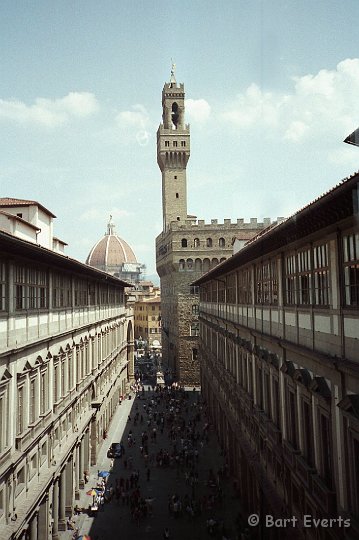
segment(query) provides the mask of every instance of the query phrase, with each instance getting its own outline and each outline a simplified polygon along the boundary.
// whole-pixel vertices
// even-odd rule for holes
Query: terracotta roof
[[[141,301],[143,302],[150,303],[160,303],[161,301],[161,297],[157,296],[156,297],[150,298],[145,298]]]
[[[40,208],[46,213],[52,217],[57,217],[42,205],[36,201],[30,200],[26,200],[13,198],[9,198],[5,197],[6,198],[0,198],[0,207],[12,207],[21,206],[25,207],[26,206],[30,206],[34,205],[39,207]]]

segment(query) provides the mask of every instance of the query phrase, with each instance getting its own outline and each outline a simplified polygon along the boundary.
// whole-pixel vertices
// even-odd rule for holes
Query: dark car
[[[109,448],[107,453],[107,457],[110,458],[117,458],[121,457],[122,453],[121,444],[119,443],[112,443]]]

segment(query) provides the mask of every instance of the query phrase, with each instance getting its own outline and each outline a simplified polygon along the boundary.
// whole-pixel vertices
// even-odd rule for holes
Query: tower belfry
[[[163,231],[167,230],[170,226],[172,221],[183,221],[187,219],[187,201],[186,168],[190,153],[190,136],[189,125],[184,123],[184,113],[185,109],[184,102],[185,95],[183,83],[177,84],[175,76],[175,65],[172,63],[170,82],[165,84],[162,93],[162,122],[157,131],[157,161],[162,173],[162,195],[163,217]]]

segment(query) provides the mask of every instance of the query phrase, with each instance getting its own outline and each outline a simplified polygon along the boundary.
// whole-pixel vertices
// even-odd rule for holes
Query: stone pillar
[[[30,540],[38,540],[38,514],[36,513],[32,519],[30,525]]]
[[[91,465],[95,465],[97,461],[97,424],[96,415],[94,415],[91,420],[91,424],[90,428],[91,430]]]
[[[59,509],[59,518],[58,527],[60,531],[62,531],[66,530],[66,511],[65,513],[66,507],[65,509],[66,501],[66,482],[65,469],[61,470],[60,484]]]
[[[80,443],[80,451],[79,470],[79,475],[80,473],[79,480],[79,485],[80,489],[84,489],[84,478],[83,474],[84,470],[84,439],[82,439]]]
[[[76,445],[74,454],[74,463],[75,469],[74,473],[75,479],[74,477],[75,483],[75,499],[78,500],[80,499],[79,486],[80,473],[79,470],[79,447],[80,446]]]
[[[58,540],[59,538],[59,531],[58,527],[59,515],[59,478],[56,478],[54,483],[53,490],[52,514],[53,521],[52,534],[52,539],[54,540]]]
[[[66,516],[72,516],[73,510],[73,456],[72,456],[67,463],[65,468],[66,472],[66,497],[65,506]]]
[[[48,497],[47,495],[42,501],[40,505],[38,516],[38,540],[48,540],[49,534],[49,520]]]
[[[89,428],[88,428],[85,433],[84,438],[84,471],[81,472],[87,471],[89,470],[90,464],[89,457],[90,459],[90,445]]]

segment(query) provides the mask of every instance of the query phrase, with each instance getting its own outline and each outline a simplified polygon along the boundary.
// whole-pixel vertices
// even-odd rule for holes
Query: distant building
[[[253,217],[248,224],[239,218],[234,224],[227,218],[220,224],[216,218],[207,223],[187,214],[187,192],[186,169],[190,154],[190,129],[184,118],[184,84],[177,84],[173,70],[169,83],[165,83],[162,93],[163,120],[157,131],[157,161],[162,174],[162,190],[163,230],[156,240],[156,264],[161,283],[162,317],[162,342],[164,363],[182,384],[199,384],[198,339],[199,326],[198,313],[198,296],[195,289],[190,286],[191,282],[232,255],[234,237],[242,238],[246,241],[270,224],[270,219],[265,219],[262,224]]]
[[[91,250],[85,263],[89,265],[134,284],[140,282],[142,273],[145,268],[144,264],[138,263],[135,255],[131,247],[121,238],[115,232],[115,226],[110,218],[105,235],[98,241]]]
[[[22,239],[39,245],[51,250],[63,253],[67,244],[53,235],[53,220],[56,216],[39,203],[35,201],[11,198],[0,198],[0,230]]]
[[[128,283],[59,253],[59,248],[65,244],[53,237],[52,226],[54,215],[37,202],[14,199],[0,199],[0,538],[10,540],[59,540],[60,531],[66,531],[66,519],[74,512],[74,505],[85,485],[86,472],[97,460],[98,449],[121,397],[134,379],[133,336],[133,318],[131,310],[126,308],[124,290]]]
[[[161,335],[161,299],[159,287],[154,287],[152,282],[145,281],[140,283],[136,290],[131,290],[131,297],[133,302],[134,316],[134,332],[135,342],[140,341],[145,341],[148,349],[160,351],[162,342]]]
[[[264,521],[260,520],[258,538],[305,538],[350,539],[359,538],[359,226],[358,218],[359,173],[356,173],[322,196],[283,222],[260,233],[229,259],[192,283],[201,290],[199,303],[201,385],[211,418],[229,462],[231,476],[238,488],[241,509],[248,515],[260,509],[260,515],[271,515],[279,519],[303,516],[350,519],[351,528],[333,525],[318,536],[318,528],[303,528],[301,521],[289,531],[264,528]]]

